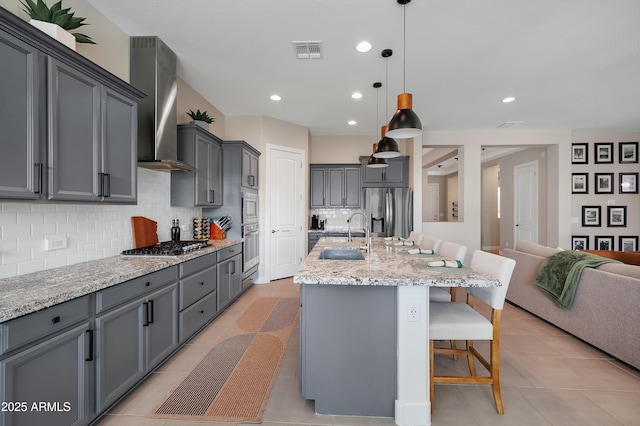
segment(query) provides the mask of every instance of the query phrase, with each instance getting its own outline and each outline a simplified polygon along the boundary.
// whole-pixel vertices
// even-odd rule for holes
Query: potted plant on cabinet
[[[199,109],[194,113],[191,109],[187,114],[193,119],[193,123],[203,128],[208,129],[208,125],[214,121],[214,118],[209,116],[206,111],[201,112]]]
[[[22,2],[25,11],[31,19],[30,23],[41,30],[74,50],[76,42],[83,43],[96,44],[89,36],[79,33],[70,33],[70,31],[88,24],[83,22],[86,18],[74,16],[74,12],[70,12],[70,8],[62,8],[61,0],[55,3],[49,8],[43,0],[38,0],[35,2],[32,0],[26,0]]]

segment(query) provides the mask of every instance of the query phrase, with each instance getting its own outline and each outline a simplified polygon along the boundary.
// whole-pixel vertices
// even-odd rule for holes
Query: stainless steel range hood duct
[[[130,83],[134,86],[148,95],[138,105],[138,166],[156,170],[170,171],[175,170],[183,170],[194,171],[193,167],[177,160],[177,84],[176,80],[177,58],[173,51],[156,36],[131,37],[130,46]]]

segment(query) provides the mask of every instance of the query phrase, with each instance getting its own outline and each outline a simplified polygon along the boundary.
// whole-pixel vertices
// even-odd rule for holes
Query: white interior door
[[[439,184],[427,184],[427,188],[426,205],[424,210],[425,214],[423,221],[427,222],[434,221],[439,221]]]
[[[514,216],[514,248],[516,242],[521,240],[538,243],[538,161],[514,166],[514,205],[515,209]]]
[[[291,148],[272,145],[268,145],[269,164],[267,201],[269,212],[269,222],[270,226],[266,231],[268,238],[268,275],[270,280],[294,276],[297,271],[303,258],[306,242],[303,224],[305,211],[304,206],[304,176],[303,159],[304,155],[302,151]]]

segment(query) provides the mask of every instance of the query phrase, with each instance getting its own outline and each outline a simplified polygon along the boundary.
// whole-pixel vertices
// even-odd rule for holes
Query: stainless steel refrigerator
[[[364,206],[365,214],[368,218],[368,225],[371,231],[371,236],[376,237],[385,237],[396,236],[407,238],[413,228],[413,194],[411,189],[407,188],[363,188],[364,196]]]

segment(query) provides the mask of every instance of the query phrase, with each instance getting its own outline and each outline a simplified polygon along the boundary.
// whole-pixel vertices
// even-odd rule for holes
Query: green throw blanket
[[[543,263],[536,278],[535,285],[539,288],[560,307],[570,308],[572,306],[580,277],[584,268],[588,267],[595,268],[606,263],[619,263],[618,261],[606,258],[589,253],[578,251],[568,250],[559,252],[547,258]]]

